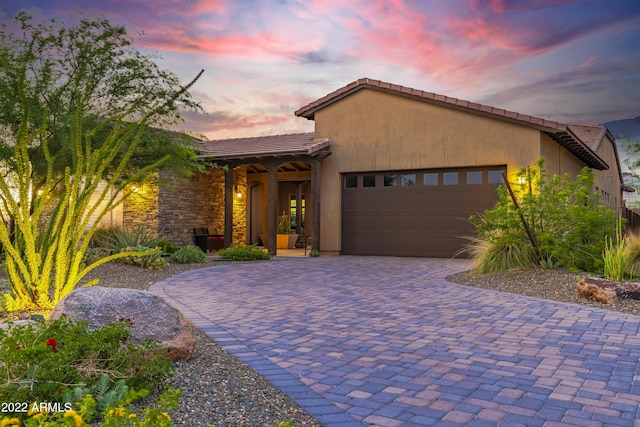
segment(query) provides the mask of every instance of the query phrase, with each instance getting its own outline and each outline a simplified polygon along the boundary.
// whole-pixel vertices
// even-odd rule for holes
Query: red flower
[[[123,338],[123,341],[127,341],[128,340],[128,336],[123,336],[122,340]]]
[[[18,346],[15,347],[16,350],[18,350],[22,347],[18,345]]]
[[[139,372],[140,370],[139,366],[138,368],[137,366],[135,369],[136,372]]]
[[[55,353],[57,353],[58,351],[55,347],[53,351]]]
[[[46,341],[46,345],[54,348],[58,345],[56,340],[54,339],[56,338],[50,338]]]
[[[121,316],[118,320],[121,322],[124,322],[125,319],[122,317]]]

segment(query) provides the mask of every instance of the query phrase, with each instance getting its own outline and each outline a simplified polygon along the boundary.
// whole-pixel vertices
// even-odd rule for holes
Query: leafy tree
[[[113,259],[133,255],[130,251],[115,254],[87,265],[82,262],[84,254],[101,218],[128,195],[124,190],[129,182],[143,182],[172,156],[170,152],[159,153],[156,147],[144,144],[153,142],[151,127],[167,126],[178,121],[180,108],[199,108],[189,94],[189,89],[202,72],[188,85],[182,86],[174,75],[160,69],[148,58],[132,50],[124,28],[111,26],[107,20],[83,21],[74,26],[64,26],[55,21],[31,26],[29,15],[19,14],[16,18],[22,32],[19,38],[3,27],[0,35],[0,209],[8,220],[0,222],[0,241],[7,255],[6,267],[9,278],[9,293],[5,295],[5,308],[11,310],[48,310],[75,287],[89,270]],[[189,147],[177,141],[175,151],[185,153],[188,164]],[[99,185],[104,179],[108,184],[102,191]],[[123,190],[122,197],[109,189]]]
[[[486,211],[480,216],[473,216],[469,219],[476,225],[479,239],[483,242],[489,242],[501,247],[518,248],[525,248],[529,259],[534,259],[536,249],[539,261],[547,265],[560,265],[571,269],[595,272],[602,272],[603,266],[602,254],[605,247],[606,239],[615,235],[616,225],[616,213],[598,204],[598,195],[594,190],[594,175],[592,170],[585,168],[572,180],[569,174],[549,176],[544,167],[544,162],[542,158],[534,168],[525,168],[520,170],[511,184],[518,206],[515,205],[506,188],[502,187],[498,188],[498,202],[494,208]],[[529,229],[530,237],[527,233],[524,223]]]
[[[66,166],[73,166],[75,159],[74,147],[69,142],[75,111],[83,110],[84,126],[95,129],[95,135],[91,140],[92,148],[98,147],[110,132],[109,126],[100,126],[105,120],[126,113],[120,120],[135,122],[155,111],[154,116],[149,118],[123,172],[124,176],[131,176],[140,168],[163,159],[156,167],[169,167],[185,172],[199,167],[193,149],[193,138],[183,134],[158,130],[177,124],[180,120],[180,109],[201,109],[187,91],[176,98],[175,91],[180,85],[176,76],[160,68],[148,57],[131,48],[131,42],[124,27],[113,26],[106,20],[82,20],[76,26],[66,26],[55,20],[33,25],[31,15],[22,12],[14,19],[20,30],[15,32],[5,24],[0,31],[0,157],[8,170],[16,171],[13,155],[13,146],[25,113],[24,107],[28,106],[28,130],[32,133],[46,125],[45,130],[27,146],[32,165],[31,176],[34,192],[41,191],[52,160],[54,177],[62,178]],[[122,160],[131,141],[129,139],[115,157],[114,163]],[[46,139],[50,153],[55,153],[55,159],[46,160],[43,147]],[[107,177],[114,170],[108,167],[103,174]]]

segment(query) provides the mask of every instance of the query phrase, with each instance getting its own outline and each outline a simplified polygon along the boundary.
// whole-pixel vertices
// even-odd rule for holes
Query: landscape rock
[[[616,290],[619,284],[613,281],[605,279],[590,277],[586,277],[579,281],[577,285],[577,291],[579,296],[583,298],[606,304],[612,304],[617,297],[617,292]]]
[[[96,286],[78,288],[62,299],[50,314],[50,319],[55,319],[64,314],[73,321],[87,321],[90,329],[97,329],[107,324],[123,319],[130,319],[134,325],[130,330],[131,335],[129,341],[135,344],[144,342],[148,339],[158,341],[160,348],[167,348],[166,356],[173,361],[183,361],[189,359],[194,352],[195,340],[188,327],[187,322],[179,311],[168,304],[160,297],[150,292],[123,288],[111,288]]]
[[[640,283],[634,282],[623,282],[618,285],[617,292],[618,296],[621,298],[640,300]]]

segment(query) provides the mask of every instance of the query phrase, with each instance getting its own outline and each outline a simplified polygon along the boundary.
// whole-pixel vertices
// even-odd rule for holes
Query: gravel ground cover
[[[285,420],[292,420],[295,426],[320,426],[320,424],[282,392],[263,379],[254,371],[227,353],[203,333],[194,328],[193,332],[196,339],[195,352],[191,360],[176,364],[172,384],[183,392],[180,400],[181,410],[171,413],[176,426],[207,426],[211,424],[218,426],[270,426]],[[576,284],[580,276],[563,269],[535,269],[531,270],[515,270],[494,274],[476,275],[469,272],[458,273],[447,278],[452,282],[464,285],[501,291],[619,311],[636,315],[640,314],[640,301],[621,300],[609,305],[581,299],[576,292]],[[229,263],[209,259],[208,263],[187,265],[171,264],[162,272],[116,263],[107,264],[92,271],[88,278],[100,278],[100,286],[132,288],[146,290],[151,284],[179,273],[197,268],[221,266]]]

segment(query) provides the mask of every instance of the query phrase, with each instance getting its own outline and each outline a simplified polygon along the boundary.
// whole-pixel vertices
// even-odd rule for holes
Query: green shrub
[[[604,266],[602,255],[607,237],[611,238],[615,234],[616,215],[613,211],[598,204],[598,195],[594,190],[594,174],[588,167],[581,171],[573,181],[568,174],[549,177],[544,168],[544,162],[541,158],[536,168],[522,169],[511,184],[520,208],[516,208],[506,188],[498,187],[498,202],[494,208],[469,219],[475,224],[479,238],[503,246],[524,246],[535,254],[534,247],[527,235],[520,216],[526,221],[538,251],[539,261],[549,265],[556,265],[566,267],[572,270],[583,270],[591,272],[602,273]]]
[[[218,251],[218,255],[222,258],[238,261],[268,260],[272,258],[272,254],[263,249],[259,248],[255,245],[248,245],[244,246],[233,246]]]
[[[83,261],[85,265],[93,263],[109,255],[109,251],[98,247],[89,247],[85,252],[84,256]]]
[[[625,244],[627,255],[628,257],[626,273],[628,274],[630,278],[635,278],[640,277],[640,235],[634,233],[626,237]]]
[[[204,263],[207,261],[207,257],[205,253],[197,246],[193,245],[188,245],[181,248],[172,254],[170,258],[172,262],[183,264],[200,263]]]
[[[150,395],[148,390],[137,391],[128,389],[124,394],[123,398],[102,410],[98,409],[98,403],[92,394],[88,394],[82,397],[72,410],[62,412],[45,413],[39,412],[33,412],[29,413],[24,425],[28,427],[46,426],[51,427],[76,426],[86,425],[85,421],[91,421],[96,414],[102,419],[101,427],[168,427],[173,425],[167,411],[179,409],[178,400],[181,392],[170,387],[166,391],[160,394],[153,403],[136,411],[132,409],[135,403],[140,401]],[[20,419],[5,416],[0,419],[1,426],[19,425]]]
[[[532,251],[525,246],[498,240],[491,241],[478,238],[467,237],[470,242],[466,249],[472,255],[474,271],[479,274],[492,273],[511,269],[536,267],[536,262]]]
[[[21,326],[8,321],[9,330],[0,328],[0,361],[3,365],[0,371],[0,402],[56,402],[77,403],[82,395],[89,391],[95,394],[102,403],[110,403],[128,388],[139,388],[154,389],[165,384],[172,371],[172,363],[163,357],[156,343],[148,342],[137,346],[127,343],[130,328],[135,326],[127,318],[90,331],[86,322],[73,322],[63,316],[58,319],[46,322],[30,322]],[[10,415],[20,417],[20,413]]]
[[[167,266],[167,262],[163,259],[159,248],[153,249],[149,247],[139,246],[135,247],[126,247],[121,250],[121,252],[141,253],[140,255],[131,255],[117,259],[118,261],[127,264],[139,266],[149,269],[153,269],[161,271]]]
[[[178,249],[178,247],[174,244],[168,241],[166,237],[164,237],[157,241],[157,246],[160,247],[161,251],[165,254],[171,254],[175,253]]]
[[[319,250],[318,249],[314,249],[310,251],[309,254],[310,257],[320,257],[321,254]]]
[[[154,248],[159,246],[162,239],[154,235],[149,234],[144,226],[138,226],[136,227],[127,227],[123,228],[115,227],[105,229],[96,241],[99,247],[110,250],[115,253],[120,252],[124,249],[130,247],[141,247]]]

